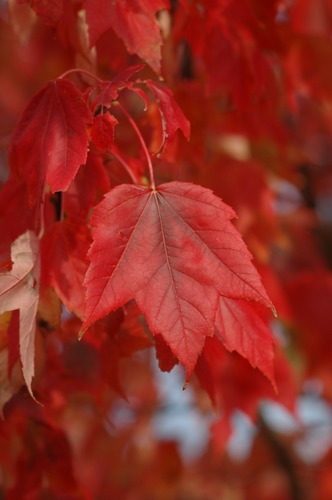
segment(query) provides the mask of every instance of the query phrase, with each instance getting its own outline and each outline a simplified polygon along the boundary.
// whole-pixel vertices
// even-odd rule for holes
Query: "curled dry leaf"
[[[17,363],[15,366],[10,378],[8,376],[8,348],[0,349],[0,416],[3,416],[3,407],[20,388],[24,383],[21,371]]]
[[[34,373],[35,339],[36,325],[36,318],[39,296],[38,290],[40,269],[39,260],[39,241],[32,231],[28,231],[16,239],[12,245],[11,252],[12,268],[9,272],[0,273],[0,314],[8,311],[19,310],[19,347],[24,379],[31,394],[32,394],[31,384]]]

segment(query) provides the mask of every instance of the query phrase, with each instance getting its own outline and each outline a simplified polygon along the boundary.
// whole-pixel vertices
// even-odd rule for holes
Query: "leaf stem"
[[[118,100],[117,104],[130,123],[134,130],[139,140],[143,150],[146,157],[147,162],[149,170],[150,180],[150,185],[153,191],[156,187],[155,183],[152,163],[150,154],[144,139],[136,123],[129,113],[128,112],[122,105]]]
[[[128,164],[121,155],[117,152],[116,147],[113,146],[110,152],[119,162],[124,168],[133,182],[135,184],[139,184],[138,179]]]
[[[44,189],[39,209],[39,213],[35,216],[35,232],[37,235],[38,239],[40,239],[43,237],[45,229],[45,218],[44,214],[45,200],[45,187]]]
[[[78,68],[72,68],[64,73],[57,78],[62,79],[66,77],[71,74],[75,73],[79,73],[84,74],[94,79],[100,83],[101,83],[104,81],[92,73],[86,70]]]

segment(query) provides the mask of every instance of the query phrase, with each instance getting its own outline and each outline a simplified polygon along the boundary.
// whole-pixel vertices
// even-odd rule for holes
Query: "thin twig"
[[[111,154],[119,161],[126,171],[130,177],[134,184],[139,184],[138,179],[128,164],[118,152],[117,152],[115,147],[113,147],[111,151]]]
[[[58,77],[60,79],[62,79],[66,77],[71,74],[76,73],[84,74],[94,79],[100,83],[101,83],[104,81],[92,73],[86,70],[77,68],[74,68],[67,71]]]
[[[149,170],[150,180],[150,186],[154,191],[156,187],[155,183],[152,163],[150,154],[144,139],[136,123],[126,109],[122,106],[120,102],[117,102],[117,104],[132,126],[139,140],[143,150],[146,157],[147,162]]]

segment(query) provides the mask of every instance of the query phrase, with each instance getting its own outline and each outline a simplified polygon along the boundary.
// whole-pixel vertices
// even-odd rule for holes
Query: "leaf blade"
[[[127,49],[130,54],[136,54],[149,64],[154,71],[159,74],[160,69],[162,38],[155,14],[160,10],[169,7],[168,1],[162,0],[152,0],[148,2],[140,0],[122,0],[115,2],[110,2],[107,0],[100,0],[97,6],[95,0],[85,0],[84,4],[86,10],[89,29],[91,46],[95,45],[98,40],[108,29],[112,28],[116,34],[124,43]]]
[[[188,381],[207,336],[213,336],[215,318],[220,294],[235,298],[258,300],[268,307],[272,305],[251,262],[251,256],[231,222],[234,212],[207,189],[187,183],[171,182],[160,186],[155,190],[127,185],[115,187],[95,209],[92,219],[94,241],[89,252],[90,265],[84,282],[87,289],[83,331],[94,322],[132,299],[136,301],[154,335],[161,335],[176,357],[185,366]],[[229,238],[233,238],[230,246]]]
[[[159,149],[159,152],[168,142],[173,143],[177,130],[181,130],[186,139],[190,140],[190,122],[188,121],[180,107],[175,100],[171,91],[167,88],[160,85],[156,82],[152,80],[146,80],[145,83],[151,91],[158,105],[162,123],[163,139]]]
[[[234,300],[224,297],[220,297],[216,320],[216,335],[223,344],[226,349],[231,352],[235,350],[243,357],[249,361],[253,368],[258,368],[271,382],[275,388],[274,365],[274,347],[275,343],[272,334],[264,321],[255,309],[254,304],[241,300]]]
[[[62,79],[58,79],[49,83],[33,97],[19,119],[12,136],[10,148],[10,162],[12,170],[18,177],[25,177],[28,187],[30,205],[38,204],[42,200],[45,182],[48,182],[53,192],[66,190],[69,184],[76,174],[80,166],[85,163],[87,155],[88,137],[86,126],[91,120],[90,114],[77,87],[72,83]]]

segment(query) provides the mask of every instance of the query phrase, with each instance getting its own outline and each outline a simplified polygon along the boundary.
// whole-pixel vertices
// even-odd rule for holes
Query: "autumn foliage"
[[[115,0],[9,0],[0,4],[0,145],[0,410],[0,492],[7,499],[170,499],[327,500],[332,497],[331,433],[319,433],[314,453],[302,449],[312,436],[310,415],[316,415],[331,431],[331,410],[332,210],[332,105],[332,3],[328,0]],[[179,412],[186,411],[183,437],[174,431]],[[185,403],[181,411],[165,392],[165,387]],[[233,445],[246,425],[241,454]],[[175,426],[167,434],[165,421]]]

